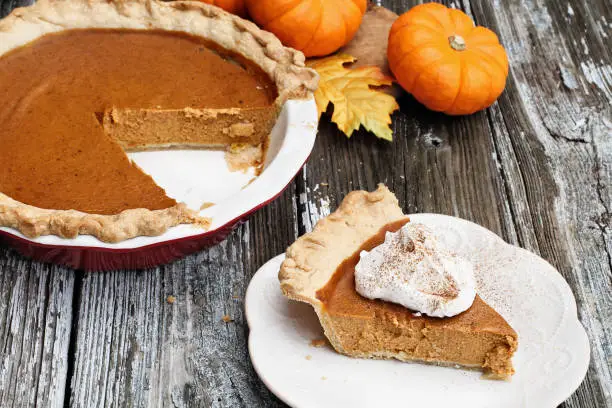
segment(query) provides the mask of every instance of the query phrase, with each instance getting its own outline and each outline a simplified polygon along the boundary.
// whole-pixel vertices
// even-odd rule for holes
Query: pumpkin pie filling
[[[145,208],[151,210],[165,209],[177,204],[151,178],[130,161],[118,143],[104,131],[98,116],[110,108],[119,108],[175,110],[189,108],[231,109],[271,107],[277,95],[276,88],[269,78],[248,61],[210,44],[203,38],[183,33],[151,30],[144,31],[116,29],[80,29],[48,34],[29,44],[11,51],[0,58],[0,93],[8,103],[0,105],[0,192],[20,202],[44,209],[75,210],[93,214],[116,214],[128,209]]]
[[[356,291],[354,273],[362,250],[369,251],[384,242],[386,231],[395,232],[408,222],[407,218],[386,225],[364,243],[355,253],[340,264],[331,278],[316,294],[322,305],[323,312],[331,321],[335,337],[340,340],[343,351],[350,355],[385,358],[393,357],[409,360],[417,360],[448,364],[458,364],[469,367],[482,367],[492,378],[508,378],[514,371],[511,360],[517,345],[517,335],[504,319],[477,295],[469,310],[453,317],[439,318],[425,316],[396,304],[379,300],[370,300],[359,295]]]

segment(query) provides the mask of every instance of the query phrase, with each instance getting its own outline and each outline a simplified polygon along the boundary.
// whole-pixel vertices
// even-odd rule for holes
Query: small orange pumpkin
[[[230,13],[235,14],[241,17],[246,17],[247,15],[244,0],[200,0],[205,3],[214,5],[219,7]]]
[[[336,51],[350,41],[358,30],[367,7],[367,0],[245,0],[249,14],[253,20],[264,29],[273,33],[287,46],[300,50],[308,57],[328,55]]]
[[[400,85],[420,102],[430,109],[453,115],[470,114],[483,109],[494,103],[504,89],[508,73],[508,58],[495,33],[485,27],[475,27],[473,21],[462,11],[448,8],[438,3],[427,3],[415,7],[399,17],[393,25],[389,34],[388,57],[390,67]]]

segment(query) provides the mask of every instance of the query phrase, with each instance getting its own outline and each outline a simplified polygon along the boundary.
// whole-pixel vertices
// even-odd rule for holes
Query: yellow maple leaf
[[[320,117],[326,111],[330,102],[334,105],[334,111],[331,119],[348,138],[362,125],[366,129],[380,138],[392,141],[391,119],[390,114],[399,108],[394,97],[370,87],[388,86],[392,85],[393,79],[385,75],[378,67],[366,66],[353,69],[347,68],[343,65],[356,61],[355,57],[345,54],[340,54],[330,57],[308,61],[307,65],[317,71],[320,76],[319,88],[315,93],[315,98]]]

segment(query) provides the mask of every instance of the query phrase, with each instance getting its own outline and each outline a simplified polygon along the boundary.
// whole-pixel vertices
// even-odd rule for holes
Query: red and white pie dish
[[[212,217],[212,224],[208,232],[194,225],[181,225],[170,229],[164,234],[154,237],[140,237],[113,244],[105,243],[92,236],[80,236],[74,239],[65,239],[55,236],[47,236],[31,239],[10,228],[0,227],[0,239],[18,250],[25,255],[41,261],[65,265],[73,268],[91,270],[138,269],[164,264],[222,241],[231,231],[252,213],[268,204],[281,194],[306,162],[313,148],[318,126],[318,115],[314,99],[302,101],[291,100],[286,103],[272,133],[263,171],[256,179],[252,170],[246,173],[229,171],[222,151],[208,150],[174,150],[130,153],[131,158],[175,199],[197,209],[207,202],[215,204],[200,211],[201,216]]]

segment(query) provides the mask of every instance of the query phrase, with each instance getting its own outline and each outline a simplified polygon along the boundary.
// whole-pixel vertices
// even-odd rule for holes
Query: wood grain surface
[[[316,147],[306,168],[278,200],[258,212],[219,246],[166,266],[145,271],[122,271],[92,274],[36,263],[0,246],[0,407],[200,407],[266,407],[283,406],[256,377],[248,357],[243,298],[251,275],[270,258],[282,252],[299,235],[311,230],[316,221],[334,209],[348,191],[373,188],[382,181],[396,193],[406,212],[433,212],[459,216],[485,226],[509,241],[540,255],[561,271],[576,295],[579,317],[589,335],[592,351],[591,365],[583,385],[561,406],[589,408],[612,407],[612,47],[612,6],[608,0],[573,0],[565,3],[552,0],[457,0],[444,3],[467,12],[475,21],[496,31],[509,53],[511,70],[505,92],[491,109],[466,117],[449,117],[427,111],[406,94],[400,99],[401,111],[394,115],[394,143],[383,142],[362,131],[348,141],[326,117],[321,122]],[[380,3],[400,14],[418,1],[387,0]],[[0,0],[0,17],[30,1]]]
[[[63,407],[66,389],[69,360],[68,353],[71,329],[75,278],[76,272],[68,269],[37,263],[19,256],[12,250],[0,247],[0,407]]]

